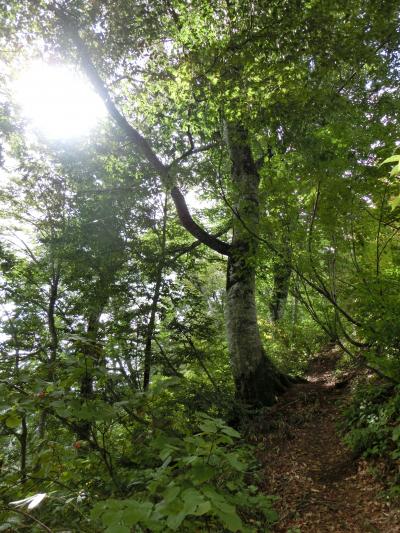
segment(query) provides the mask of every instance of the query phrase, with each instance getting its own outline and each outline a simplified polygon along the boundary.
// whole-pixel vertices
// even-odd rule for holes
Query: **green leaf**
[[[190,488],[183,491],[181,497],[184,501],[184,505],[183,509],[187,515],[191,514],[195,514],[195,511],[197,511],[199,505],[206,503],[203,496],[200,492],[193,488]]]
[[[200,424],[199,425],[200,429],[205,433],[209,433],[213,434],[218,432],[218,427],[214,422],[210,420],[207,420]]]
[[[390,173],[390,176],[394,176],[395,175],[400,174],[400,163],[393,167],[393,168]]]
[[[392,435],[392,439],[395,441],[399,440],[400,438],[400,424],[393,429]]]
[[[236,470],[240,472],[242,472],[246,470],[247,466],[248,465],[241,461],[240,460],[237,453],[231,453],[227,454],[226,453],[226,458],[229,464]]]
[[[388,163],[399,162],[400,162],[400,155],[394,155],[384,160],[379,166],[381,166]]]
[[[180,487],[176,486],[171,486],[167,488],[163,495],[164,497],[165,502],[168,503],[174,500],[179,494],[181,490]]]
[[[212,478],[215,474],[215,470],[211,466],[204,464],[198,464],[194,465],[190,471],[190,476],[193,481],[200,484],[205,482]]]
[[[172,456],[172,452],[176,451],[177,449],[177,448],[170,445],[167,445],[164,449],[160,451],[159,455],[161,459],[161,460],[165,461],[167,458]]]
[[[199,502],[203,501],[203,497],[201,493],[197,490],[193,488],[189,488],[185,490],[182,493],[181,497],[184,501],[191,502],[198,504]]]
[[[240,438],[241,436],[239,432],[228,426],[227,426],[222,429],[222,433],[223,433],[234,438]]]
[[[176,530],[177,530],[186,516],[186,512],[182,511],[177,514],[168,516],[167,520],[167,524],[171,529]]]
[[[228,503],[224,495],[216,491],[214,487],[208,485],[208,486],[203,487],[202,492],[209,500],[212,504],[213,508],[218,510],[224,513],[229,513],[234,507]]]
[[[18,428],[21,422],[21,418],[16,414],[18,413],[11,413],[13,414],[9,415],[5,421],[6,426],[11,429]]]
[[[150,516],[153,509],[153,504],[150,502],[139,502],[135,500],[131,500],[126,502],[127,506],[124,510],[122,514],[123,522],[131,527],[141,521],[145,522]]]
[[[217,516],[218,516],[228,530],[233,532],[242,531],[243,529],[243,524],[239,516],[238,516],[234,507],[230,507],[232,508],[228,511],[230,512],[226,512],[219,510],[216,511]]]
[[[120,525],[122,520],[122,509],[114,510],[107,509],[107,510],[102,516],[102,520],[103,524],[109,527]]]
[[[211,511],[212,507],[210,501],[204,501],[204,502],[199,504],[193,514],[197,516],[201,516]]]
[[[106,533],[129,533],[131,532],[131,528],[127,526],[123,525],[112,525],[112,526],[106,528]]]

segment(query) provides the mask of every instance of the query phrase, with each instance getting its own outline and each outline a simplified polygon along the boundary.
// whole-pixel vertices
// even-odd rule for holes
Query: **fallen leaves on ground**
[[[350,388],[336,379],[334,370],[340,354],[337,350],[330,348],[312,363],[308,377],[309,383],[293,386],[272,409],[267,410],[260,423],[265,425],[262,440],[261,460],[265,466],[265,477],[263,489],[266,493],[280,496],[275,506],[281,518],[272,531],[276,533],[323,533],[328,532],[377,533],[400,533],[400,510],[384,496],[384,485],[371,474],[369,464],[364,460],[356,459],[343,443],[337,429],[342,405],[349,399]]]

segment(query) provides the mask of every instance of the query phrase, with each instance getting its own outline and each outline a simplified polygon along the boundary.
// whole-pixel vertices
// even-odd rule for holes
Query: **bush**
[[[321,329],[313,320],[306,316],[298,323],[294,325],[283,319],[277,323],[272,323],[266,322],[262,324],[262,333],[265,344],[268,346],[268,354],[284,372],[291,374],[303,374],[307,367],[310,360],[328,341],[326,334]]]
[[[254,456],[248,446],[244,446],[239,443],[239,434],[221,420],[202,414],[199,421],[199,432],[178,438],[159,431],[149,443],[151,449],[158,460],[158,466],[140,472],[132,471],[131,495],[126,499],[110,499],[96,503],[92,512],[92,519],[102,525],[107,533],[129,533],[134,525],[139,532],[148,529],[152,531],[200,531],[205,530],[242,532],[267,531],[268,526],[276,520],[276,514],[272,508],[272,498],[259,493],[254,485],[248,484],[250,471],[254,468]]]
[[[355,454],[370,457],[382,458],[386,462],[390,472],[394,473],[391,479],[394,487],[400,483],[400,479],[396,473],[396,469],[400,464],[400,386],[395,386],[379,383],[363,383],[357,387],[351,404],[344,412],[343,428],[345,432],[344,440],[354,452]]]

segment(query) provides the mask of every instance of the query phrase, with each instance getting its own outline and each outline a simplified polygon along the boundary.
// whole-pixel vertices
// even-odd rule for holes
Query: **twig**
[[[14,512],[21,514],[26,517],[32,520],[42,527],[43,530],[49,533],[53,533],[55,532],[38,519],[32,515],[20,509],[16,509],[8,507],[3,507],[3,510]]]

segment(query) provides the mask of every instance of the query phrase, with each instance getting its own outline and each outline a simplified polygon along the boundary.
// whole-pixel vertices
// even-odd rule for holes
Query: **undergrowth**
[[[0,481],[0,531],[23,531],[27,526],[32,533],[42,531],[38,521],[57,531],[68,522],[68,531],[94,533],[123,533],[153,531],[178,531],[187,532],[218,531],[247,532],[268,531],[270,526],[277,518],[273,505],[274,498],[259,491],[258,467],[253,446],[246,444],[239,433],[209,409],[211,413],[195,412],[189,418],[180,401],[185,385],[173,378],[154,384],[146,394],[132,394],[108,410],[95,399],[87,402],[87,411],[97,401],[96,420],[103,414],[104,420],[96,422],[98,431],[102,431],[102,442],[84,440],[63,444],[45,439],[41,443],[33,473],[24,484],[18,484],[18,472],[11,471]],[[137,422],[125,421],[121,409],[135,410]],[[59,404],[46,397],[49,407]],[[73,411],[75,416],[84,416],[81,409],[80,413]],[[8,415],[6,422],[11,425],[12,418]]]
[[[381,464],[380,475],[384,475],[388,488],[388,495],[395,497],[400,497],[400,385],[395,386],[385,383],[373,382],[364,382],[357,385],[350,405],[345,409],[342,427],[346,444],[351,448],[355,455],[377,460]]]

